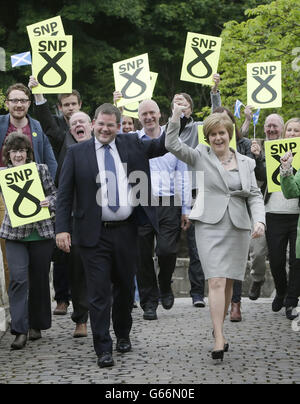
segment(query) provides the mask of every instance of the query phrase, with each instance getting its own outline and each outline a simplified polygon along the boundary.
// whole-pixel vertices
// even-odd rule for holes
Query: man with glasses
[[[8,88],[6,95],[6,99],[5,104],[8,109],[8,114],[4,115],[0,115],[0,147],[1,151],[0,156],[0,167],[4,167],[2,160],[2,147],[7,136],[12,132],[16,131],[25,134],[29,138],[34,150],[34,159],[36,163],[47,165],[53,179],[55,179],[57,165],[53,151],[48,139],[44,133],[39,122],[31,118],[27,113],[31,103],[31,94],[28,88],[21,83],[16,83]],[[5,247],[3,248],[1,239],[1,245],[5,270],[6,285],[8,288],[8,271],[5,256]],[[0,197],[0,223],[2,223],[4,215],[4,206],[3,201]]]
[[[35,162],[39,164],[46,164],[48,167],[52,177],[55,178],[57,166],[53,151],[48,139],[44,133],[39,122],[31,118],[27,113],[31,103],[31,94],[27,87],[20,83],[18,83],[9,87],[6,93],[6,99],[5,104],[8,109],[8,114],[0,116],[0,146],[1,150],[6,137],[12,132],[15,131],[22,133],[28,136],[33,146]],[[2,155],[0,158],[0,166],[2,166]]]

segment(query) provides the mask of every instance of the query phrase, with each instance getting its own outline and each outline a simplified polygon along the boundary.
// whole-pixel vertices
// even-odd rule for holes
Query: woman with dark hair
[[[11,333],[16,336],[11,346],[13,350],[25,348],[28,331],[30,340],[36,340],[41,338],[41,331],[51,327],[51,306],[49,280],[49,273],[54,243],[54,225],[53,218],[13,228],[6,208],[4,220],[0,229],[0,237],[6,240],[6,248],[7,258],[10,274],[10,282],[8,291],[11,317]],[[2,159],[7,168],[18,167],[33,161],[33,151],[30,141],[26,135],[13,131],[6,139],[2,152]],[[52,217],[55,213],[56,191],[55,186],[47,166],[43,164],[37,164],[37,167],[46,199],[40,202],[41,208],[49,208]]]

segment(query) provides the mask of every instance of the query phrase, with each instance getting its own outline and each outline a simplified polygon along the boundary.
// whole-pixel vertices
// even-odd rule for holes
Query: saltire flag
[[[258,122],[260,113],[260,109],[256,109],[258,110],[254,113],[256,114],[253,114],[253,122],[254,126],[256,126]]]
[[[13,68],[15,67],[27,65],[31,65],[32,63],[31,54],[29,50],[28,52],[24,52],[19,54],[13,55],[11,57],[11,63]]]
[[[245,106],[244,105],[240,100],[237,100],[235,105],[234,116],[240,119],[241,118],[240,115],[240,110],[241,106]]]

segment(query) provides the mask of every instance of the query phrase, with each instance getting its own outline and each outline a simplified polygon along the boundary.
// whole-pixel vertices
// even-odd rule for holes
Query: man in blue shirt
[[[165,310],[171,309],[174,303],[174,297],[171,286],[172,278],[176,265],[177,247],[181,229],[186,230],[189,225],[188,215],[190,211],[190,197],[191,193],[187,165],[176,158],[170,152],[165,155],[150,160],[152,191],[157,209],[159,224],[159,234],[154,229],[149,223],[139,227],[140,262],[137,275],[137,279],[141,306],[144,311],[143,318],[147,320],[157,320],[157,309],[159,298]],[[141,139],[150,139],[159,138],[163,132],[163,128],[158,124],[161,116],[158,105],[152,100],[144,100],[139,107],[139,119],[144,128],[137,132]],[[153,260],[154,239],[156,239],[155,251],[158,259],[159,272],[157,277]]]

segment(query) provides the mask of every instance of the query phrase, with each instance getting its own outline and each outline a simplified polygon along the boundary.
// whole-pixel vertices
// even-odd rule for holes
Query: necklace
[[[224,161],[220,160],[221,164],[225,166],[230,164],[231,160],[232,161],[234,154],[235,153],[229,152],[231,153],[229,158],[228,159]]]

